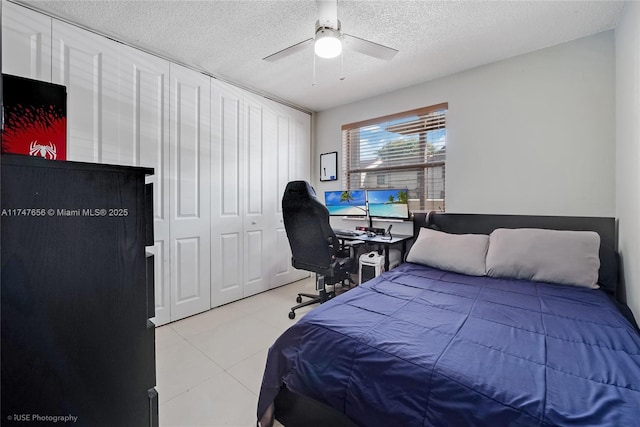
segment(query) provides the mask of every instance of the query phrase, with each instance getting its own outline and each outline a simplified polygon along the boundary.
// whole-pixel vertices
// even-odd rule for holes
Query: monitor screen
[[[409,217],[408,201],[407,196],[407,189],[377,189],[373,190],[367,190],[367,195],[369,210],[370,217],[397,219],[408,219]]]
[[[329,191],[325,192],[325,204],[331,216],[366,216],[366,195],[365,190],[350,190],[348,191]]]

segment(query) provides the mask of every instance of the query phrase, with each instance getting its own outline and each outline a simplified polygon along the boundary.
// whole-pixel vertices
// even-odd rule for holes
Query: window
[[[343,189],[372,188],[408,188],[409,210],[428,210],[445,211],[446,113],[449,105],[445,103],[342,126],[343,152]]]

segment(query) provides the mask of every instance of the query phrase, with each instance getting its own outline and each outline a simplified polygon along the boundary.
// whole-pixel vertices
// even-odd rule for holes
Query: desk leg
[[[384,245],[385,261],[384,267],[385,271],[389,271],[390,260],[389,257],[389,249],[390,245]]]

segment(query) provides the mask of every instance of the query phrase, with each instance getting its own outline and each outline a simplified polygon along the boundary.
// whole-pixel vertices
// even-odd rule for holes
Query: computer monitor
[[[371,189],[367,191],[368,208],[370,217],[389,219],[409,219],[409,212],[407,194],[407,189]]]
[[[325,204],[331,216],[366,216],[366,194],[365,190],[351,190],[347,191],[325,191]]]

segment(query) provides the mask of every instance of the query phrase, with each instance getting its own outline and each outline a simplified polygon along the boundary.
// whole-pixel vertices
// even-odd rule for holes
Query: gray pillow
[[[580,286],[597,289],[598,272],[600,265],[599,255],[600,237],[596,232],[588,231],[566,231],[539,229],[497,229],[491,233],[489,247],[486,260],[487,276],[522,279]]]
[[[466,234],[462,235],[450,234],[426,228],[422,228],[407,257],[407,261],[445,270],[476,276],[485,276],[485,260],[489,243],[489,236],[477,234]]]

